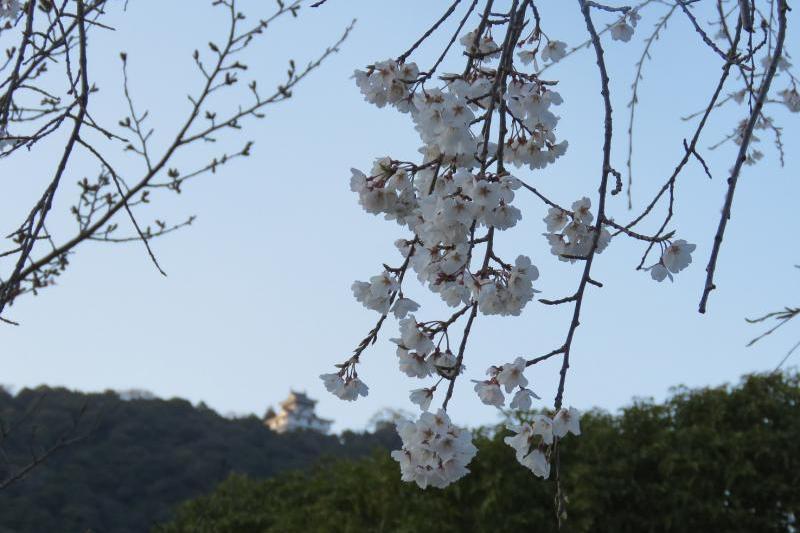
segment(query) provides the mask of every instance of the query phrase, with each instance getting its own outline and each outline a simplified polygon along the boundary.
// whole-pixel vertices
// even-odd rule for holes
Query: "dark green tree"
[[[0,417],[11,430],[0,439],[0,480],[29,463],[33,453],[40,455],[69,430],[77,414],[83,413],[79,433],[87,437],[74,445],[59,450],[21,479],[0,491],[0,533],[85,532],[141,533],[157,523],[170,519],[172,511],[181,501],[208,493],[234,472],[264,479],[286,470],[305,468],[324,456],[339,457],[365,456],[377,447],[384,449],[398,446],[393,427],[366,434],[348,432],[337,436],[306,432],[275,434],[256,416],[228,420],[201,404],[197,407],[182,399],[139,399],[123,400],[115,393],[89,394],[41,387],[36,389],[25,389],[14,395],[0,390]]]
[[[690,390],[678,387],[666,402],[638,401],[614,415],[595,410],[582,418],[583,435],[562,440],[562,485],[569,503],[564,531],[653,532],[790,532],[800,509],[800,378],[794,373],[746,376],[738,386]],[[174,521],[156,528],[157,533],[366,532],[557,531],[553,514],[554,484],[535,477],[515,461],[513,450],[503,442],[504,429],[482,430],[477,443],[480,450],[467,477],[444,490],[430,489],[423,491],[400,481],[397,464],[384,452],[365,459],[328,461],[308,471],[288,473],[266,481],[240,476],[229,477],[213,494],[183,504]]]

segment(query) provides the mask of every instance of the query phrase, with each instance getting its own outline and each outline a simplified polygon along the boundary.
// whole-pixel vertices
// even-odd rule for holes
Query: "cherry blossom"
[[[568,212],[556,207],[550,208],[544,221],[547,226],[548,232],[544,234],[551,248],[551,252],[563,261],[574,262],[590,253],[594,244],[594,253],[602,253],[608,245],[611,239],[611,234],[605,227],[601,228],[595,245],[594,241],[598,229],[590,224],[594,219],[591,209],[591,200],[585,197],[572,204],[573,212]]]
[[[547,453],[557,438],[563,438],[569,433],[580,436],[580,412],[571,407],[567,409],[561,409],[551,418],[542,414],[533,415],[529,422],[524,422],[518,425],[510,425],[506,426],[513,434],[504,438],[504,442],[514,449],[517,462],[530,469],[537,476],[547,479],[550,473],[550,465]]]
[[[487,34],[477,38],[477,29],[462,36],[459,42],[466,48],[469,53],[482,55],[487,57],[491,57],[498,54],[500,49],[491,36]],[[476,46],[476,39],[477,41],[477,49]]]
[[[557,62],[566,56],[566,43],[556,40],[549,40],[541,52],[541,57],[543,61]]]
[[[536,50],[523,50],[518,52],[518,56],[523,65],[528,65],[535,60],[536,54]]]
[[[512,409],[523,411],[527,411],[531,409],[532,403],[532,399],[539,399],[541,398],[528,388],[520,388],[515,394],[509,406]]]
[[[501,370],[497,374],[497,382],[505,387],[506,393],[510,393],[517,387],[523,388],[527,386],[528,382],[523,373],[526,367],[526,359],[519,357],[512,363],[507,363],[503,365]]]
[[[498,407],[504,405],[505,399],[498,383],[491,381],[475,381],[474,389],[480,399],[484,404],[497,406]]]
[[[340,396],[342,391],[344,387],[344,380],[340,374],[334,373],[327,374],[323,374],[319,376],[322,380],[327,390],[336,396]]]
[[[435,346],[429,337],[419,326],[413,314],[407,318],[400,320],[400,331],[401,337],[398,339],[390,339],[394,342],[407,350],[414,350],[420,354],[429,354]]]
[[[786,106],[792,113],[796,113],[800,112],[800,95],[796,89],[797,88],[792,88],[791,90],[787,89],[779,93],[783,100],[783,102]]]
[[[652,279],[660,282],[668,277],[672,282],[673,278],[671,274],[663,264],[658,263],[649,268]]]
[[[573,215],[573,219],[578,222],[586,225],[591,224],[594,218],[590,210],[591,206],[590,198],[584,197],[572,204]]]
[[[547,231],[552,233],[559,231],[564,228],[569,221],[568,213],[560,208],[552,207],[548,210],[548,214],[544,219],[545,224],[546,222]]]
[[[418,303],[410,299],[406,298],[398,298],[395,302],[391,309],[392,312],[397,319],[401,319],[405,318],[408,313],[417,311],[421,307]]]
[[[453,425],[445,411],[439,409],[436,414],[423,411],[417,422],[401,419],[396,425],[402,441],[402,448],[390,454],[400,465],[402,480],[416,483],[422,489],[432,486],[438,488],[443,488],[467,474],[467,467],[478,450],[472,443],[472,436],[470,432]]]
[[[623,19],[622,19],[612,25],[611,30],[612,39],[625,42],[629,42],[632,36],[634,32],[634,28],[630,25]]]
[[[371,277],[369,282],[356,281],[352,284],[351,288],[356,299],[367,308],[382,314],[387,313],[390,305],[391,293],[397,289],[397,282],[391,274],[385,272],[380,275]]]
[[[368,386],[357,377],[352,377],[344,380],[344,384],[337,396],[346,401],[355,401],[360,396],[368,396]]]
[[[324,378],[328,389],[338,396],[356,397],[344,390],[354,381],[361,354],[390,328],[400,329],[395,342],[399,370],[408,377],[439,380],[409,392],[409,399],[423,411],[419,421],[398,423],[404,449],[393,452],[405,480],[423,486],[444,486],[465,474],[467,461],[450,462],[450,438],[442,437],[447,406],[459,376],[466,372],[465,359],[472,360],[468,340],[483,316],[520,316],[545,285],[540,286],[539,271],[531,258],[544,246],[562,262],[583,265],[575,292],[540,299],[543,304],[572,306],[572,317],[565,342],[528,357],[510,354],[489,367],[487,379],[471,380],[482,404],[501,408],[510,393],[510,416],[524,419],[505,441],[516,450],[517,460],[537,476],[549,478],[554,446],[569,433],[580,436],[579,411],[562,408],[565,378],[585,296],[604,286],[591,267],[614,239],[629,238],[644,249],[643,259],[631,269],[648,271],[655,281],[670,279],[690,265],[695,245],[673,238],[676,230],[669,228],[675,196],[675,174],[641,213],[620,224],[612,217],[613,197],[625,189],[622,173],[612,166],[619,159],[614,148],[609,76],[603,60],[598,61],[605,114],[602,182],[574,201],[545,194],[551,185],[537,172],[557,163],[570,146],[558,130],[565,103],[557,89],[568,82],[550,76],[550,66],[583,47],[567,50],[567,43],[547,37],[539,12],[524,2],[502,16],[489,10],[476,30],[453,36],[440,59],[425,71],[408,61],[428,34],[395,60],[380,61],[354,73],[356,84],[368,102],[402,112],[419,137],[419,155],[407,160],[388,154],[373,160],[369,170],[351,169],[350,186],[363,210],[391,222],[405,234],[395,241],[397,256],[384,262],[382,273],[352,285],[355,299],[381,316],[333,377]],[[610,57],[601,40],[607,31],[615,41],[630,42],[640,19],[639,10],[580,1],[590,40],[598,58]],[[528,388],[527,367],[560,355],[562,368],[551,415],[530,412],[538,396]],[[531,243],[519,238],[516,251],[503,236],[517,229],[532,210],[519,195],[542,203],[545,242]],[[755,121],[742,120],[729,140],[742,146],[744,163],[754,164],[764,153],[749,146],[752,130],[780,132],[766,114]],[[410,283],[439,296],[443,315],[405,296]],[[438,70],[459,35],[467,67],[450,73]],[[667,202],[670,209],[656,235],[649,235],[641,221]],[[793,112],[800,110],[800,101],[790,72],[791,86],[767,102],[784,104]],[[715,98],[708,110],[715,110],[727,101],[754,104],[752,88],[732,89],[725,101]],[[769,44],[761,54],[762,69],[789,68],[788,62],[765,57],[778,49]],[[439,384],[447,385],[438,416],[428,412]],[[706,166],[696,149],[696,135],[677,171],[694,155]],[[619,17],[598,33],[599,14]],[[637,104],[635,84],[632,107]],[[661,253],[654,265],[651,255]]]
[[[355,70],[354,76],[356,83],[367,101],[383,108],[387,104],[394,104],[400,111],[406,111],[410,108],[406,100],[409,94],[409,84],[417,80],[419,72],[417,66],[413,63],[399,65],[391,59],[385,61],[377,62],[365,71]]]
[[[354,376],[343,377],[339,374],[324,374],[320,376],[327,390],[341,399],[348,401],[355,401],[358,396],[367,396],[369,387],[358,378]]]
[[[581,433],[579,421],[580,417],[580,412],[576,409],[571,407],[568,409],[561,408],[555,415],[552,420],[552,430],[554,436],[560,438],[565,436],[568,432],[577,436]]]
[[[673,279],[672,274],[680,272],[688,266],[692,262],[691,253],[696,249],[696,245],[689,243],[683,239],[679,239],[666,246],[658,263],[649,268],[652,278],[657,281],[662,281],[668,277],[672,281]]]
[[[409,397],[411,402],[419,406],[422,411],[428,411],[433,398],[433,389],[427,388],[422,388],[420,389],[415,389],[411,391]]]
[[[530,424],[531,428],[531,434],[535,436],[540,436],[542,444],[549,445],[553,443],[554,434],[553,431],[553,422],[551,418],[545,415],[538,414],[533,416],[532,420]]]
[[[611,31],[612,39],[628,42],[634,34],[634,30],[640,17],[637,10],[633,9],[627,11],[626,14],[611,26]]]
[[[540,448],[550,443],[546,443],[541,439],[535,439],[539,435],[534,432],[535,425],[524,423],[518,426],[510,425],[506,427],[516,435],[504,437],[504,442],[514,449],[516,458],[519,463],[528,468],[536,475],[545,478],[549,477],[550,466],[546,456]]]
[[[397,355],[399,359],[399,365],[400,371],[411,377],[415,377],[422,378],[430,376],[433,370],[430,364],[426,361],[425,356],[418,353],[412,352],[398,345],[397,351]]]
[[[544,479],[549,479],[551,466],[545,454],[540,449],[535,449],[520,461],[522,465],[530,469],[535,475]]]

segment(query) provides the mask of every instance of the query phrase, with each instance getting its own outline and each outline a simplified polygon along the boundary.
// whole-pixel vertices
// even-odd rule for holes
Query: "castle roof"
[[[294,405],[306,407],[314,407],[317,401],[310,398],[304,393],[291,390],[289,396],[280,405],[285,408]]]
[[[324,433],[328,432],[333,421],[318,417],[314,411],[317,401],[310,398],[303,392],[291,390],[287,399],[280,403],[281,411],[277,413],[270,408],[264,418],[264,423],[275,431],[282,432],[298,429],[311,429]]]

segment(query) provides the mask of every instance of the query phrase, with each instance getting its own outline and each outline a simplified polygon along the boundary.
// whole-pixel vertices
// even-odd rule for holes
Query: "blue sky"
[[[88,390],[143,388],[163,397],[178,396],[205,403],[223,413],[261,413],[295,387],[319,399],[319,414],[336,420],[336,428],[361,428],[383,406],[412,410],[407,391],[421,384],[399,373],[392,343],[396,326],[389,321],[380,341],[363,356],[359,374],[370,387],[369,397],[345,404],[325,392],[317,376],[345,358],[378,318],[351,298],[350,283],[379,273],[382,263],[399,263],[392,241],[405,235],[398,226],[361,211],[349,189],[350,167],[368,168],[375,157],[415,158],[420,141],[407,116],[365,103],[350,77],[355,68],[401,54],[450,2],[382,0],[329,0],[322,9],[302,9],[299,18],[278,21],[246,57],[262,88],[278,82],[290,56],[301,65],[318,54],[356,16],[359,22],[343,49],[298,87],[292,100],[267,109],[267,116],[212,148],[214,152],[254,139],[254,155],[187,186],[183,194],[155,197],[153,210],[140,212],[140,220],[198,218],[194,226],[151,243],[168,277],[159,276],[139,243],[115,246],[90,243],[80,248],[57,286],[16,302],[9,316],[23,325],[0,329],[1,382],[18,387],[46,384]],[[743,319],[794,302],[800,286],[796,240],[799,163],[796,154],[797,118],[775,105],[769,111],[785,127],[786,167],[780,168],[768,135],[763,136],[764,161],[743,171],[707,316],[696,312],[734,146],[707,151],[746,115],[742,107],[721,108],[699,144],[712,169],[713,181],[693,162],[681,177],[673,225],[680,237],[697,244],[693,264],[672,283],[654,283],[646,273],[633,271],[643,250],[639,242],[615,241],[596,263],[596,276],[606,287],[589,291],[576,339],[565,399],[575,407],[616,409],[637,397],[663,398],[672,385],[704,386],[734,381],[745,372],[771,370],[796,339],[796,327],[747,349],[744,344],[760,331]],[[124,116],[118,52],[128,52],[134,97],[152,116],[156,144],[170,138],[188,106],[185,93],[201,81],[192,67],[190,53],[225,31],[225,21],[206,2],[135,0],[125,13],[111,11],[116,32],[94,33],[93,71],[101,90],[94,98],[102,119],[112,124]],[[636,124],[634,202],[639,204],[662,184],[682,155],[682,141],[694,129],[679,117],[702,108],[715,87],[719,58],[702,46],[685,17],[676,14],[645,67]],[[560,108],[559,138],[569,139],[568,154],[543,172],[519,171],[519,175],[566,205],[589,192],[595,201],[603,115],[592,51],[584,49],[548,71],[566,102]],[[572,309],[532,304],[517,319],[478,316],[466,355],[467,378],[479,378],[488,365],[545,353],[563,342]],[[523,222],[497,239],[503,256],[529,255],[542,273],[537,287],[545,297],[563,297],[578,283],[580,266],[558,263],[543,238],[545,208],[531,198],[522,197]],[[607,42],[617,132],[613,155],[614,166],[625,168],[628,91],[645,36],[665,7],[645,10],[632,43]],[[42,152],[3,164],[2,223],[10,229],[47,181],[48,157],[56,156],[56,140]],[[576,2],[541,2],[545,32],[574,46],[587,38]],[[64,240],[74,228],[67,211],[78,192],[73,182],[98,170],[89,159],[77,159],[59,195],[50,230]],[[497,420],[496,410],[480,403],[466,378],[458,382],[450,411],[458,423],[474,425]],[[527,370],[533,388],[551,405],[557,382],[558,361]],[[413,283],[407,293],[422,304],[425,319],[445,316],[445,306]],[[449,35],[451,24],[411,59],[430,65]],[[142,162],[119,152],[113,160],[133,179]],[[621,195],[609,201],[612,214],[622,222],[631,216]],[[242,8],[255,19],[271,12],[262,2],[242,1]],[[183,169],[206,159],[211,152],[200,149],[180,157]],[[453,54],[442,70],[459,69],[462,60]],[[797,50],[797,40],[790,31],[788,51]],[[614,18],[597,13],[599,26]]]

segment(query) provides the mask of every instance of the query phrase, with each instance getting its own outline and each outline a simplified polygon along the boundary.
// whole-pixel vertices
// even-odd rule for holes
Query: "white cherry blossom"
[[[542,50],[541,55],[543,61],[549,61],[556,62],[566,56],[566,43],[556,40],[549,40]]]
[[[358,378],[353,376],[344,378],[338,374],[322,374],[320,376],[327,390],[341,399],[348,401],[355,401],[360,396],[368,396],[368,386]]]
[[[504,405],[505,399],[500,387],[496,382],[488,381],[478,381],[472,380],[476,383],[474,389],[481,401],[487,405],[493,405],[499,407]]]
[[[409,317],[399,321],[400,327],[400,339],[390,339],[407,350],[413,350],[420,354],[428,354],[433,350],[434,345],[429,336],[417,326],[418,324],[414,315],[409,315]]]
[[[430,376],[433,370],[430,364],[426,361],[425,356],[415,352],[411,352],[399,345],[396,352],[398,357],[399,367],[400,371],[410,377],[424,378]]]
[[[787,89],[780,92],[783,102],[786,106],[792,113],[796,113],[800,112],[800,95],[796,89],[797,88],[792,88],[791,90]]]
[[[684,269],[692,262],[691,253],[696,249],[696,245],[688,243],[683,238],[675,241],[664,250],[661,259],[662,264],[672,273],[677,273]]]
[[[399,65],[393,59],[380,62],[377,62],[366,71],[356,70],[353,75],[359,88],[367,101],[383,108],[387,103],[395,105],[401,111],[410,111],[410,105],[407,100],[409,95],[409,85],[416,80],[419,74],[418,67],[413,63]]]
[[[533,473],[535,475],[544,479],[549,479],[551,466],[545,454],[540,449],[535,449],[520,461],[520,463],[530,469]]]
[[[401,319],[405,318],[408,313],[417,311],[420,307],[418,303],[410,299],[406,298],[398,298],[395,302],[391,309],[396,319]]]
[[[323,374],[319,376],[322,380],[326,389],[334,395],[338,396],[342,393],[344,386],[344,380],[340,374],[334,373],[327,374]]]
[[[566,211],[556,207],[549,208],[547,216],[543,219],[547,227],[547,231],[553,233],[562,230],[570,220]]]
[[[510,393],[514,389],[518,387],[523,388],[527,386],[528,382],[524,375],[524,371],[526,367],[526,360],[521,357],[517,357],[513,363],[505,363],[496,378],[498,383],[505,387],[506,393]]]
[[[660,282],[668,277],[672,282],[673,278],[672,275],[663,264],[657,263],[649,268],[652,279]]]
[[[613,40],[628,42],[634,34],[634,30],[633,26],[629,25],[624,18],[618,21],[611,26],[611,35]]]
[[[484,35],[478,40],[476,48],[476,42],[477,30],[474,30],[462,36],[459,42],[466,48],[469,53],[474,54],[479,54],[487,57],[491,57],[499,54],[500,49],[490,35]]]
[[[536,54],[535,50],[523,50],[518,52],[518,56],[523,65],[528,65],[535,60]]]
[[[579,223],[587,225],[592,223],[594,217],[590,210],[591,206],[591,200],[584,196],[583,198],[573,203],[572,208],[574,215],[574,220]]]
[[[381,314],[385,314],[389,312],[390,301],[392,293],[398,290],[399,286],[395,276],[387,272],[383,272],[382,274],[371,277],[369,282],[357,281],[353,282],[351,288],[355,298],[367,308],[376,311]]]
[[[564,437],[568,432],[577,436],[581,434],[580,425],[580,412],[576,409],[572,407],[568,409],[561,408],[555,415],[552,420],[552,431],[554,436],[560,438]]]
[[[541,443],[548,445],[553,443],[553,423],[552,419],[545,415],[538,414],[533,416],[531,424],[531,434],[537,436],[541,437]]]
[[[508,425],[505,427],[516,434],[504,437],[504,442],[510,446],[515,450],[516,457],[518,461],[521,461],[524,456],[528,454],[530,446],[534,438],[532,431],[532,427],[528,424],[524,423],[518,426],[514,425]]]
[[[532,398],[540,399],[539,396],[529,389],[525,388],[520,388],[515,394],[509,406],[512,409],[527,411],[531,409],[532,405]]]
[[[477,452],[477,448],[473,445],[471,433],[452,424],[446,412],[440,410],[435,414],[423,411],[417,422],[402,420],[397,423],[397,429],[402,441],[402,448],[391,453],[392,458],[399,463],[401,471],[401,480],[408,482],[414,482],[422,489],[432,486],[438,488],[443,488],[467,474],[467,466]]]
[[[419,406],[422,411],[428,411],[433,398],[433,390],[428,388],[422,388],[420,389],[416,389],[411,391],[409,397],[411,402]]]

